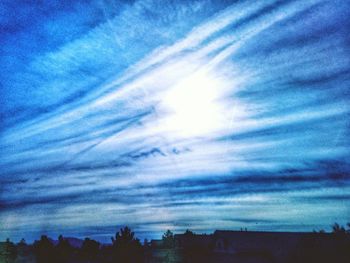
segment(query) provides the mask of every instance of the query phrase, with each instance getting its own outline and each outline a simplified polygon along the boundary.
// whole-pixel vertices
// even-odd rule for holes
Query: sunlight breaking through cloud
[[[342,1],[259,1],[253,4],[249,1],[166,1],[161,5],[155,1],[139,1],[108,6],[93,1],[89,4],[77,5],[74,11],[62,7],[56,10],[48,2],[41,6],[14,2],[23,13],[24,18],[7,15],[0,22],[4,25],[0,58],[7,67],[0,69],[2,91],[0,112],[2,123],[0,142],[1,151],[0,204],[0,239],[9,236],[19,239],[18,232],[30,239],[42,232],[55,233],[62,227],[67,233],[86,234],[89,227],[103,229],[101,233],[92,232],[100,239],[106,238],[113,227],[130,223],[141,236],[156,236],[166,228],[178,231],[190,228],[204,232],[213,230],[219,226],[227,229],[247,226],[262,230],[310,230],[315,227],[324,227],[335,221],[346,221],[349,213],[349,196],[345,194],[349,187],[349,74],[350,70],[348,4]],[[38,14],[31,23],[25,16],[25,10],[36,13],[39,7],[47,10],[47,15]],[[0,7],[8,15],[14,6],[7,4]],[[69,17],[73,24],[63,22]]]

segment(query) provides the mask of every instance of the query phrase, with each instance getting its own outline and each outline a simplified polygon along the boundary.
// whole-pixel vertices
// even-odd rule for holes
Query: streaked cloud
[[[18,8],[24,15],[20,18],[7,16],[0,21],[5,26],[0,58],[6,66],[0,70],[2,89],[2,108],[0,202],[1,238],[26,236],[30,240],[43,232],[53,235],[59,233],[81,236],[90,235],[105,241],[117,226],[129,224],[142,236],[155,236],[168,228],[178,232],[188,228],[201,232],[244,227],[265,230],[309,230],[326,227],[335,221],[344,222],[349,219],[349,120],[349,38],[348,5],[342,1],[315,1],[263,1],[253,4],[249,1],[169,1],[161,5],[156,1],[112,2],[81,3],[54,11],[55,2],[43,6],[18,4]],[[14,7],[4,3],[0,8],[5,12]],[[36,18],[27,24],[30,17]]]

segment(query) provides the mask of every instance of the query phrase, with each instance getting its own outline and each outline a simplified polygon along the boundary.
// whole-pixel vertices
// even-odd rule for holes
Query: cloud
[[[178,231],[190,228],[200,231],[210,231],[216,228],[238,228],[246,225],[255,229],[298,230],[331,224],[335,219],[346,220],[348,198],[342,194],[349,186],[349,127],[348,123],[349,103],[347,74],[349,70],[345,4],[335,1],[262,1],[253,5],[248,1],[233,2],[219,1],[187,1],[160,5],[153,1],[137,1],[119,4],[78,4],[69,10],[51,11],[45,16],[37,5],[20,6],[29,12],[16,22],[17,29],[9,29],[1,51],[13,65],[1,71],[5,104],[0,110],[4,129],[0,135],[1,158],[0,221],[4,222],[3,232],[11,236],[26,230],[30,239],[42,230],[54,234],[61,227],[78,235],[89,233],[89,227],[94,226],[90,233],[97,236],[97,229],[103,229],[100,238],[105,238],[114,226],[133,225],[140,234],[153,236],[167,228]],[[34,40],[31,55],[24,56],[23,65],[18,62],[26,52],[30,39]],[[24,21],[36,14],[34,21],[26,26]],[[54,43],[47,40],[52,34],[56,37]],[[44,27],[35,32],[40,23]],[[17,36],[20,40],[17,44],[13,41]],[[318,222],[311,221],[318,214]],[[39,208],[41,215],[33,214]],[[90,214],[98,208],[99,214]],[[49,47],[39,47],[47,43]]]

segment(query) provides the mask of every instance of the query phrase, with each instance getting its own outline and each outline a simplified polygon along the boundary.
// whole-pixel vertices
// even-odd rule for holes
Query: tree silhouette
[[[17,250],[15,244],[8,239],[6,239],[6,241],[0,252],[1,252],[0,255],[4,256],[0,258],[1,260],[1,262],[7,263],[11,263],[15,262],[17,255]]]
[[[88,262],[88,263],[96,261],[98,256],[100,247],[100,243],[94,240],[88,239],[90,238],[85,238],[81,250],[82,259]]]
[[[73,254],[74,250],[74,249],[66,239],[65,240],[61,234],[58,239],[58,243],[56,247],[57,261],[60,263],[64,263],[69,261]]]
[[[175,244],[175,241],[173,233],[169,230],[168,230],[163,234],[162,239],[164,248],[173,248]]]
[[[131,229],[126,226],[122,229],[116,233],[115,237],[116,238],[112,237],[113,247],[113,261],[116,262],[134,263],[138,262],[142,262],[143,255],[142,246],[139,240],[135,236]]]
[[[334,249],[333,247],[333,259],[334,257],[338,263],[343,262],[341,263],[349,262],[350,256],[350,235],[348,231],[342,226],[337,223],[334,223],[332,227]]]
[[[340,263],[345,263],[349,262],[350,256],[350,235],[347,233],[345,228],[337,223],[332,224],[332,233],[326,233],[323,231],[317,232],[307,235],[303,237],[295,252],[291,257],[289,262],[298,263],[308,263],[312,262],[323,263],[331,263],[335,262]]]
[[[196,234],[192,231],[188,229],[187,229],[184,234],[186,236],[190,237],[195,235]]]
[[[181,245],[183,249],[183,262],[186,263],[190,262],[191,263],[202,263],[211,262],[211,255],[210,251],[211,251],[210,245],[206,244],[206,245],[199,243],[195,242],[198,241],[197,237],[198,237],[194,232],[187,229],[184,234],[182,240],[183,238],[182,243]]]
[[[26,246],[27,245],[25,240],[23,237],[18,244],[20,246]]]
[[[134,241],[135,240],[134,236],[134,232],[130,231],[132,230],[126,226],[122,229],[120,229],[120,232],[117,232],[114,239],[114,237],[112,237],[112,243],[119,246],[128,245]]]
[[[345,228],[344,227],[339,225],[338,223],[334,223],[332,227],[332,233],[337,234],[345,234],[346,232]]]
[[[99,242],[86,238],[79,252],[77,248],[72,247],[67,239],[60,235],[56,246],[55,247],[51,239],[43,235],[39,241],[35,241],[34,246],[26,245],[24,238],[19,242],[17,246],[8,239],[0,247],[0,263],[9,263],[22,262],[23,258],[30,257],[27,262],[33,262],[32,255],[33,250],[36,259],[35,263],[71,263],[75,262],[84,263],[138,263],[153,262],[152,260],[157,259],[154,249],[160,249],[160,255],[167,254],[162,258],[162,262],[171,262],[178,261],[181,257],[181,262],[188,263],[199,263],[212,262],[215,257],[213,253],[212,244],[207,243],[208,239],[203,235],[198,235],[187,229],[184,234],[178,236],[176,240],[180,243],[175,245],[175,236],[172,231],[168,230],[162,235],[162,247],[153,246],[145,239],[143,247],[129,227],[123,228],[112,237],[112,245],[106,245],[101,247]],[[289,253],[289,257],[286,262],[291,263],[328,263],[332,262],[341,263],[348,263],[350,258],[350,222],[345,227],[335,222],[332,226],[332,233],[327,233],[322,230],[307,234],[303,234],[293,249]],[[267,256],[271,255],[266,252],[267,254],[260,254],[270,260]],[[18,259],[16,260],[18,251]]]
[[[34,244],[34,252],[38,263],[58,262],[55,256],[55,250],[54,246],[47,236],[46,235],[42,235],[40,241],[36,241]]]

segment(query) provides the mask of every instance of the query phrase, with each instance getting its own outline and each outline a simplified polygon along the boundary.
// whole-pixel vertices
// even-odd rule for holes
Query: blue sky
[[[342,224],[350,221],[349,101],[350,67],[350,43],[349,4],[344,1],[269,1],[168,1],[126,1],[101,0],[91,1],[0,1],[0,114],[1,118],[0,147],[0,239],[11,238],[32,240],[44,233],[54,237],[59,234],[95,238],[105,242],[121,226],[126,224],[132,227],[139,237],[158,237],[167,229],[179,232],[189,228],[196,232],[210,232],[216,229],[241,229],[283,231],[310,231],[328,227],[336,221]]]

